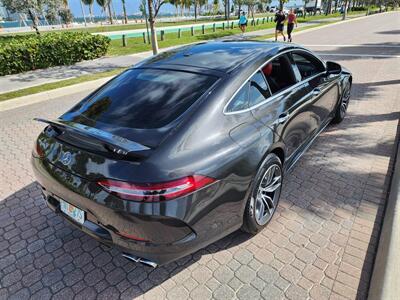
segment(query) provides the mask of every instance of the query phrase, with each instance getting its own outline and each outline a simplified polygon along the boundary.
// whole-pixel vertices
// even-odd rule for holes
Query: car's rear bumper
[[[221,181],[195,193],[189,196],[159,203],[144,203],[122,200],[106,192],[94,183],[60,169],[45,161],[32,157],[32,164],[37,179],[42,187],[47,203],[50,208],[64,217],[72,224],[104,244],[117,247],[123,252],[152,261],[159,265],[167,263],[187,255],[232,232],[241,226],[243,206],[243,193],[234,192],[231,186]],[[60,211],[59,203],[61,199],[85,211],[86,217],[83,225],[74,221]],[[135,237],[135,239],[124,237],[121,232]]]

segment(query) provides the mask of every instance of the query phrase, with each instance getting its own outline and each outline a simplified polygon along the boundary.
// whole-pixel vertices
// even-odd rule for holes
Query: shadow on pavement
[[[391,31],[387,31],[377,32],[380,34],[385,34],[383,35],[390,34],[398,35],[400,34],[400,30],[389,30]]]
[[[377,186],[381,185],[382,174],[367,170],[363,173],[354,171],[351,165],[351,159],[360,159],[367,155],[379,155],[393,158],[393,145],[388,141],[370,147],[354,146],[352,134],[346,134],[346,128],[375,122],[392,121],[398,118],[398,114],[391,113],[374,116],[350,116],[339,127],[328,127],[285,180],[281,201],[275,216],[265,230],[253,237],[238,231],[199,251],[170,264],[155,269],[130,262],[121,257],[121,252],[102,245],[73,227],[45,206],[38,184],[34,182],[0,202],[0,275],[1,281],[0,298],[7,298],[12,295],[17,298],[28,298],[34,295],[44,299],[48,294],[60,298],[71,298],[77,295],[87,298],[102,296],[108,299],[121,298],[132,299],[152,290],[158,291],[161,284],[166,291],[178,283],[199,285],[195,280],[220,283],[213,278],[217,268],[226,266],[235,272],[243,265],[251,262],[266,265],[269,271],[265,284],[281,281],[290,285],[289,279],[274,275],[274,268],[286,268],[293,259],[303,266],[307,264],[297,259],[300,252],[307,251],[309,265],[318,260],[327,268],[321,280],[334,280],[336,275],[330,275],[327,270],[339,267],[347,245],[339,238],[350,238],[343,233],[351,231],[367,182]],[[379,234],[383,205],[379,202],[378,215],[367,247],[364,261],[353,258],[361,263],[361,280],[356,293],[359,299],[366,296]],[[390,169],[382,186],[387,191]],[[300,271],[292,270],[293,274]]]

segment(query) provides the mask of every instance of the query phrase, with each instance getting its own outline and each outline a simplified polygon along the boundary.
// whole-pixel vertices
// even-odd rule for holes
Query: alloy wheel
[[[271,218],[276,208],[279,197],[282,180],[282,171],[279,165],[273,164],[266,170],[260,183],[257,192],[257,196],[255,202],[255,218],[257,223],[262,226],[266,224]]]
[[[340,109],[340,114],[342,118],[344,117],[345,113],[346,113],[350,98],[350,86],[348,83],[345,89],[344,94],[343,93]]]

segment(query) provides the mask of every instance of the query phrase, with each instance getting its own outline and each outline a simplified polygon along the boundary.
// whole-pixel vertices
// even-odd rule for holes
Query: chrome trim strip
[[[286,50],[277,54],[273,56],[269,59],[260,67],[255,70],[243,83],[236,91],[232,96],[224,107],[223,112],[224,115],[232,115],[247,112],[252,110],[270,101],[272,101],[288,91],[290,89],[295,88],[325,73],[326,72],[321,72],[310,77],[304,80],[300,81],[293,85],[285,89],[261,102],[246,109],[241,110],[232,112],[227,112],[226,110],[230,103],[237,94],[242,88],[250,79],[252,77],[258,72],[266,65],[274,59],[279,56],[293,51],[301,51],[306,52],[312,55],[318,59],[325,67],[325,63],[317,56],[310,51],[305,49],[299,48],[292,49]],[[267,83],[269,88],[268,81]]]

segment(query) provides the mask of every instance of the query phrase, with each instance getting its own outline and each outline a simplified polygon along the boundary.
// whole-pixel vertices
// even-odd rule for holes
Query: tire
[[[351,83],[349,80],[343,90],[343,93],[338,106],[336,109],[334,117],[332,120],[333,125],[334,124],[338,124],[342,122],[345,117],[350,99],[351,89]]]
[[[251,234],[256,234],[266,226],[272,218],[278,204],[281,192],[283,175],[282,164],[277,155],[271,153],[266,156],[257,173],[251,186],[251,192],[248,200],[246,204],[243,221],[242,230]]]

